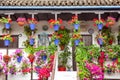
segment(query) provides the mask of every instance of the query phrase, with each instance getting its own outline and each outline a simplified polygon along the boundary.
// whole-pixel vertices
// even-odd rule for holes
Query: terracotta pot
[[[63,50],[64,50],[65,46],[66,45],[60,45],[60,49]]]
[[[66,71],[66,67],[60,66],[59,68],[58,66],[58,71]]]
[[[30,62],[33,63],[35,58],[36,57],[32,54],[28,54],[30,55],[28,57]]]
[[[20,26],[22,26],[26,23],[22,22],[18,22],[19,27]]]
[[[4,62],[7,63],[11,60],[11,57],[8,55],[4,55],[3,58]]]
[[[107,23],[111,26],[115,24],[115,22],[109,22]]]

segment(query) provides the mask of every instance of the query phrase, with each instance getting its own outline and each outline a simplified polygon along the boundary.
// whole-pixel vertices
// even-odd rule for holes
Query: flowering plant
[[[17,22],[26,22],[26,18],[20,17],[17,19]]]
[[[73,35],[72,36],[72,40],[75,40],[80,39],[78,40],[82,39],[82,36],[81,36],[79,31],[74,31]]]
[[[40,67],[39,74],[39,79],[37,80],[44,80],[49,79],[47,78],[51,75],[50,74],[49,68],[45,67],[41,68]]]
[[[52,36],[51,40],[53,40],[58,39],[62,37],[62,35],[58,35],[58,33],[53,33]]]
[[[115,24],[115,18],[109,16],[107,19],[107,21],[106,26],[107,26]]]
[[[12,22],[11,18],[7,18],[3,17],[0,19],[0,22],[4,23],[8,23]]]
[[[58,20],[51,19],[47,22],[49,22],[51,26],[50,26],[52,29],[53,25],[57,25],[55,24],[59,25],[62,24],[62,19],[59,18]]]
[[[3,35],[1,39],[0,37],[1,40],[10,40],[12,43],[14,40],[11,36],[10,34],[6,34],[8,35]]]
[[[107,64],[107,66],[105,66],[105,70],[109,75],[111,72],[115,73],[113,72],[117,71],[117,65],[113,64]]]
[[[73,25],[74,24],[80,24],[80,21],[78,20],[78,16],[74,15],[76,16],[72,16],[72,19],[68,22]]]
[[[15,53],[18,57],[21,56],[22,56],[23,51],[21,49],[17,49],[15,52]]]
[[[17,71],[16,66],[15,64],[10,64],[9,67],[9,72],[13,75],[14,73],[15,75]]]
[[[99,24],[103,24],[104,22],[104,20],[102,19],[95,19],[93,20],[95,24],[93,25],[96,26]]]
[[[30,18],[27,20],[29,24],[32,23],[36,24],[37,22],[38,21],[34,18]]]
[[[23,74],[26,74],[30,72],[30,68],[28,67],[30,66],[29,63],[30,65],[29,61],[28,61],[25,59],[24,58],[21,68]]]

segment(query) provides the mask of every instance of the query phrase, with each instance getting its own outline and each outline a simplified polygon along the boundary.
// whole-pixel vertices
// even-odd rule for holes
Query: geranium
[[[26,22],[26,18],[23,17],[19,17],[17,20],[17,22]]]
[[[27,20],[29,24],[33,23],[36,24],[37,22],[38,21],[34,18],[30,18]]]
[[[44,80],[49,79],[47,78],[51,75],[50,74],[49,68],[45,67],[44,67],[40,69],[39,72],[39,79],[37,80]]]
[[[0,20],[0,22],[5,23],[11,23],[13,21],[11,20],[13,19],[9,18],[2,17]]]
[[[80,21],[78,20],[78,16],[74,15],[76,16],[72,16],[72,19],[68,22],[73,25],[74,24],[80,24]]]
[[[94,23],[95,23],[94,26],[97,26],[99,24],[103,24],[104,22],[104,20],[102,19],[93,19]]]
[[[58,20],[52,19],[49,20],[48,22],[49,22],[51,26],[50,26],[52,29],[53,25],[57,25],[55,24],[59,25],[62,24],[62,19],[59,18]]]
[[[80,34],[80,32],[77,32],[75,30],[72,36],[73,41],[74,40],[81,39],[82,37]]]
[[[107,19],[106,27],[107,25],[107,27],[112,25],[115,24],[115,18],[109,16]]]
[[[10,34],[6,34],[8,35],[3,35],[1,39],[0,37],[1,40],[10,40],[10,42],[13,42],[14,40],[11,36]]]

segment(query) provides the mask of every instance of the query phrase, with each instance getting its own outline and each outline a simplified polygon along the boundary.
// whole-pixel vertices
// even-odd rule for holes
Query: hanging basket
[[[19,21],[18,24],[20,26],[24,26],[25,22]]]
[[[32,47],[34,45],[35,41],[34,37],[33,39],[32,37],[29,41],[29,43]]]
[[[55,39],[54,42],[54,43],[57,47],[59,43],[59,39]]]
[[[18,56],[20,57],[17,57],[17,61],[19,64],[22,60],[22,56]]]
[[[101,23],[99,24],[97,24],[98,30],[101,31],[103,27],[103,24]]]
[[[79,39],[78,39],[74,41],[74,43],[77,47],[79,45],[80,41]]]
[[[33,63],[35,58],[36,57],[32,54],[29,54],[28,58],[31,63]]]
[[[57,24],[53,25],[54,29],[54,31],[58,31],[59,30],[59,26],[60,25]]]
[[[33,23],[32,22],[29,26],[31,30],[35,30],[36,25]]]
[[[73,24],[75,30],[78,30],[80,26],[80,24]]]
[[[10,29],[11,26],[10,23],[5,23],[5,27],[6,29]]]
[[[10,40],[4,40],[4,44],[5,46],[9,46],[10,44]]]
[[[8,55],[4,55],[3,57],[3,61],[6,63],[8,63],[11,59],[12,58]]]
[[[58,67],[58,71],[66,71],[66,67],[60,66]]]
[[[47,55],[42,55],[41,58],[43,61],[46,61],[47,57]]]

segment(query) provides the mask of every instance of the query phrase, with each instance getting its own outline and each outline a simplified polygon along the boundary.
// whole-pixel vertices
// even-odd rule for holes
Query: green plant
[[[58,55],[58,60],[59,66],[67,67],[67,63],[70,58],[71,52],[70,52],[68,47],[66,47],[63,52]]]
[[[12,20],[9,18],[2,17],[0,20],[0,22],[5,23],[10,23]]]
[[[6,29],[5,26],[2,30],[2,33],[6,32],[7,34],[8,30],[10,34],[12,30],[11,26],[10,29]]]
[[[78,20],[78,16],[74,15],[76,16],[72,16],[72,19],[68,22],[73,25],[74,24],[80,24],[80,21]]]
[[[29,26],[24,26],[24,32],[26,35],[27,36],[31,36],[32,35],[32,31]],[[36,28],[33,33],[35,34],[37,30]]]
[[[65,28],[63,29],[59,29],[58,32],[59,37],[60,35],[59,41],[60,39],[60,45],[68,45],[70,40],[70,30],[69,30]]]
[[[51,43],[47,48],[47,53],[48,51],[51,55],[54,54],[57,50],[57,48],[55,44],[53,43]]]
[[[11,40],[9,41],[13,42],[13,37],[12,39],[11,35],[7,34],[9,35],[3,35],[0,39],[3,40]]]

